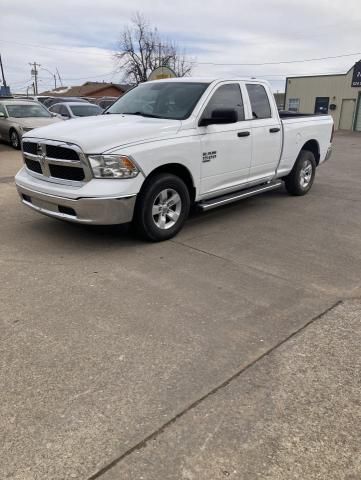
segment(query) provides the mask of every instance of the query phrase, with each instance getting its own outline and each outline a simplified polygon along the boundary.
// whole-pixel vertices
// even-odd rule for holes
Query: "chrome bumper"
[[[127,223],[132,220],[136,198],[136,195],[117,198],[86,198],[70,199],[46,194],[17,185],[17,189],[21,200],[23,204],[40,213],[51,217],[77,223],[87,224],[108,225]]]

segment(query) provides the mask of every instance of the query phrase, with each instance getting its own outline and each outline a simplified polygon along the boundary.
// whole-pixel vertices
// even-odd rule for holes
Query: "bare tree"
[[[192,69],[192,63],[188,61],[184,52],[180,52],[176,44],[167,40],[162,40],[157,29],[150,26],[143,15],[136,13],[132,20],[131,25],[126,27],[121,34],[119,45],[119,52],[115,53],[115,59],[120,68],[124,73],[124,78],[132,83],[136,84],[146,81],[151,71],[160,66],[166,66],[174,70],[177,76],[181,77],[189,75]]]

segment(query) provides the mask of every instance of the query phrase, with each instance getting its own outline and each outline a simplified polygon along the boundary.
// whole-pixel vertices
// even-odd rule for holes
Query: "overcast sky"
[[[14,91],[23,91],[31,82],[29,62],[36,61],[52,72],[58,68],[65,85],[80,84],[87,80],[120,82],[122,75],[116,72],[112,54],[116,49],[119,33],[136,11],[143,13],[152,25],[156,26],[165,38],[176,41],[199,64],[194,68],[193,76],[258,76],[270,81],[274,91],[284,91],[284,76],[295,74],[342,73],[349,69],[361,56],[361,11],[359,0],[268,0],[133,0],[128,2],[119,0],[0,0],[0,50],[3,60],[7,82]],[[201,64],[208,62],[228,64],[235,63],[243,64],[290,61],[322,57],[343,55],[352,53],[357,55],[319,61],[270,65],[248,66],[222,66]],[[39,91],[53,87],[51,75],[44,70],[40,70]]]

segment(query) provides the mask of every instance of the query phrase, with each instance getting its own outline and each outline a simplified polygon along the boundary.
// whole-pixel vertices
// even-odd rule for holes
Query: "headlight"
[[[92,155],[88,157],[93,173],[96,178],[132,178],[138,176],[139,170],[133,161],[126,156],[122,155],[108,155]]]

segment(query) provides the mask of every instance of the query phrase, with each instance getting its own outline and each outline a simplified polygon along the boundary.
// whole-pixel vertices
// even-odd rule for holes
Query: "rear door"
[[[276,108],[275,101],[269,97],[270,93],[263,84],[251,83],[247,83],[246,86],[251,107],[252,123],[251,131],[252,141],[252,157],[249,180],[251,182],[264,179],[266,180],[274,175],[280,158],[282,143],[282,136],[281,123]]]
[[[239,82],[229,82],[216,88],[202,113],[200,118],[211,118],[213,110],[222,109],[233,109],[237,111],[238,119],[237,123],[223,124],[216,124],[199,127],[202,155],[201,162],[201,194],[218,194],[235,189],[241,184],[248,180],[252,149],[251,144],[250,121],[245,119],[243,99]]]

